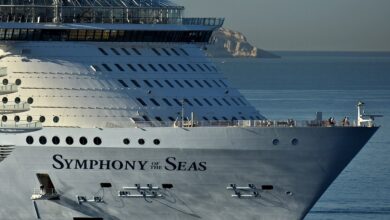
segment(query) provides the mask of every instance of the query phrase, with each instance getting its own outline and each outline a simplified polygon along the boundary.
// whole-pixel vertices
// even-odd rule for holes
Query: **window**
[[[175,72],[177,72],[177,70],[172,64],[168,64],[169,67]]]
[[[214,71],[217,72],[218,72],[217,68],[215,66],[211,66]]]
[[[130,140],[128,138],[124,138],[123,141],[123,142],[125,145],[129,145],[130,144]]]
[[[204,116],[203,119],[206,121],[210,120],[208,118]]]
[[[218,82],[216,80],[212,80],[216,86],[217,85],[219,87],[221,87],[220,83],[219,85]]]
[[[238,98],[238,100],[242,105],[246,106],[246,103],[240,98]],[[260,119],[259,118],[259,120],[260,120]]]
[[[184,80],[185,83],[192,88],[193,88],[193,86],[188,80]]]
[[[26,120],[28,121],[26,122],[32,122],[33,119],[32,116],[27,116]]]
[[[194,100],[199,106],[203,106],[203,104],[196,98],[194,98]]]
[[[156,106],[160,106],[160,105],[154,98],[150,98],[150,101]]]
[[[204,98],[203,100],[210,106],[212,106],[212,104],[208,99]]]
[[[27,136],[26,139],[26,143],[30,145],[33,144],[34,140],[32,136]]]
[[[147,105],[141,98],[137,98],[137,101],[143,106],[147,106]]]
[[[159,145],[160,144],[160,140],[158,139],[154,139],[153,142],[155,145]]]
[[[164,80],[167,85],[172,88],[174,88],[173,84],[168,80]]]
[[[3,97],[2,100],[2,101],[5,105],[8,101],[8,98],[7,97]]]
[[[120,54],[115,48],[111,48],[111,49],[115,54],[119,56]]]
[[[177,80],[173,80],[175,81],[178,86],[179,84],[179,87],[184,88],[184,86]]]
[[[2,121],[5,122],[8,120],[7,116],[5,115],[2,116]]]
[[[125,48],[121,48],[122,51],[127,55],[131,55],[127,49]]]
[[[212,88],[212,86],[207,80],[203,80],[206,85],[210,88]]]
[[[220,106],[222,106],[222,104],[221,101],[220,103],[218,99],[214,98],[213,100]]]
[[[195,68],[190,64],[187,64],[187,65],[192,71],[196,72]]]
[[[189,56],[189,54],[182,48],[179,49],[187,56]]]
[[[213,120],[218,121],[218,118],[214,116],[213,119]]]
[[[193,105],[189,100],[185,98],[184,101],[184,103],[189,104],[187,105],[193,106]]]
[[[128,86],[123,80],[119,79],[118,81],[122,86],[127,88]]]
[[[93,140],[94,144],[97,145],[101,145],[102,141],[100,137],[95,137]]]
[[[86,145],[87,143],[88,142],[86,137],[80,137],[79,139],[79,143],[82,145]]]
[[[157,65],[165,72],[169,71],[163,66],[165,65],[159,64]]]
[[[119,64],[115,64],[115,66],[116,66],[118,70],[123,72],[124,70]]]
[[[155,117],[156,120],[160,122],[164,121],[160,118],[162,117],[157,117],[159,116]]]
[[[135,80],[131,80],[131,81],[135,87],[140,88],[141,87],[139,83]]]
[[[15,123],[16,122],[19,122],[20,120],[20,116],[16,115],[14,118]]]
[[[108,54],[103,48],[98,48],[101,53],[105,55],[109,55]]]
[[[145,121],[149,121],[151,120],[147,117],[149,116],[144,116],[146,115],[142,116]]]
[[[173,100],[175,101],[178,106],[182,106],[182,101],[181,103],[178,99],[174,98]]]
[[[224,98],[221,99],[229,106],[231,106],[231,104]]]
[[[197,80],[195,80],[195,82],[199,87],[203,88],[203,85]]]
[[[158,71],[154,66],[153,64],[148,64],[148,65],[153,71],[157,72]]]
[[[171,50],[175,55],[180,56],[180,54],[173,48],[171,48]]]
[[[230,99],[233,101],[235,105],[239,106],[240,104],[233,98]]]
[[[174,118],[170,116],[170,117],[167,118],[171,121],[175,121],[175,118]]]
[[[14,101],[15,101],[16,104],[19,104],[21,101],[22,100],[18,97],[16,97]]]
[[[199,64],[196,64],[197,67],[203,72],[205,72],[204,68]]]
[[[224,87],[228,87],[227,84],[225,84],[223,80],[219,80],[219,81]]]
[[[142,64],[138,64],[139,67],[145,72],[147,72],[147,70]]]
[[[202,65],[210,72],[213,71],[209,68],[211,67],[207,67],[209,66],[205,64]]]
[[[161,88],[163,88],[163,86],[158,80],[154,80],[155,84],[156,84]]]
[[[166,55],[171,56],[171,54],[164,48],[162,48],[162,49]]]
[[[161,54],[156,48],[152,48],[153,51],[156,55],[161,56]]]
[[[53,118],[53,122],[56,123],[58,123],[60,119],[59,118],[58,116],[54,116]]]
[[[151,88],[153,88],[153,85],[147,80],[143,80],[146,85]]]
[[[72,145],[74,142],[73,138],[69,136],[67,137],[66,137],[65,141],[68,145]]]
[[[138,139],[138,142],[140,145],[144,145],[145,144],[145,140],[141,138],[142,139]]]
[[[169,106],[173,106],[172,105],[169,101],[169,100],[165,98],[161,99]]]
[[[275,144],[275,146],[279,144],[279,140],[278,139],[274,139],[272,142],[274,146]]]
[[[41,123],[45,122],[45,117],[44,116],[40,116],[39,120]]]
[[[227,121],[229,120],[225,117],[222,117],[223,120]]]
[[[140,51],[136,48],[132,48],[132,49],[137,55],[141,55]]]
[[[185,68],[182,64],[178,64],[179,67],[185,72],[187,72],[187,68],[186,70]]]
[[[127,65],[130,69],[131,70],[134,72],[137,72],[137,69],[131,64],[127,64]]]
[[[32,99],[34,98],[30,97],[27,99],[27,103],[30,104],[32,104],[34,100]]]
[[[102,64],[102,65],[106,70],[111,72],[113,70],[106,64]]]
[[[52,141],[52,142],[54,145],[58,145],[60,142],[60,140],[58,136],[53,136]]]

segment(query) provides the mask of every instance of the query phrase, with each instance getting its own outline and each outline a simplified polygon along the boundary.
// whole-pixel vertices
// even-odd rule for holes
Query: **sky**
[[[185,17],[226,17],[225,27],[242,32],[254,46],[264,49],[273,50],[316,50],[339,51],[390,51],[390,0],[175,0],[175,2],[186,7]]]

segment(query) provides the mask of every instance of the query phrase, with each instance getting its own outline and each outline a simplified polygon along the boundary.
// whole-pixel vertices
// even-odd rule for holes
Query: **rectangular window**
[[[131,70],[135,72],[137,72],[137,69],[131,64],[127,64],[127,65],[130,69]]]
[[[193,88],[193,86],[188,80],[184,80],[184,81],[189,87]]]
[[[219,80],[219,81],[224,87],[228,87],[226,83],[225,85],[225,82],[223,80]]]
[[[172,88],[174,88],[173,84],[168,80],[164,80],[167,85]]]
[[[106,70],[111,72],[113,70],[106,64],[102,64],[102,65]]]
[[[98,48],[101,53],[105,55],[109,55],[108,54],[103,48]]]
[[[132,49],[137,55],[141,55],[140,51],[136,48],[132,48]]]
[[[115,64],[115,66],[116,66],[118,70],[123,72],[124,70],[119,64]]]
[[[152,48],[153,51],[156,55],[161,56],[161,54],[156,48]]]
[[[162,99],[168,106],[172,106],[172,104],[167,100],[169,99],[164,98]]]
[[[185,72],[187,72],[187,68],[186,70],[185,68],[182,64],[178,64],[179,67]]]
[[[181,102],[177,99],[175,98],[173,99],[178,106],[182,106],[182,102]]]
[[[238,106],[241,105],[233,98],[230,99]]]
[[[191,106],[193,106],[193,105],[189,100],[185,98],[184,101],[185,103]]]
[[[208,99],[204,98],[203,100],[210,106],[212,106],[212,104]]]
[[[150,97],[150,101],[156,106],[160,106],[160,105],[155,99],[151,98]]]
[[[218,99],[214,98],[212,99],[220,106],[222,106],[222,104],[221,101],[220,103]]]
[[[157,72],[158,71],[154,66],[153,64],[148,64],[148,65],[153,71]]]
[[[180,56],[180,54],[173,48],[171,48],[171,50],[175,55]]]
[[[204,83],[210,88],[212,88],[212,86],[207,80],[203,80]]]
[[[117,55],[119,56],[120,54],[115,48],[111,48],[112,52]]]
[[[155,84],[156,84],[161,88],[163,88],[163,86],[158,80],[154,80]]]
[[[201,65],[200,64],[196,64],[196,65],[202,72],[206,72],[205,71]]]
[[[137,101],[143,106],[147,106],[147,105],[141,98],[137,98]]]
[[[135,80],[131,80],[131,81],[135,87],[140,88],[141,87],[139,83]]]
[[[199,106],[203,106],[203,105],[198,99],[194,98],[194,100]]]
[[[171,56],[171,54],[164,48],[161,49],[165,52],[166,55]]]
[[[119,79],[118,81],[122,86],[127,88],[128,86],[123,80]]]
[[[168,64],[169,67],[175,72],[177,72],[177,70],[172,64]]]
[[[103,31],[101,30],[95,30],[94,36],[94,40],[96,41],[100,41],[102,37]]]
[[[159,67],[165,72],[169,71],[161,64],[158,64]]]
[[[153,88],[153,85],[147,80],[143,80],[146,85],[151,88]]]
[[[86,30],[78,30],[78,40],[80,41],[84,41],[86,38]]]
[[[196,72],[195,68],[190,64],[187,64],[188,67],[194,72]]]
[[[121,48],[122,51],[127,55],[131,55],[127,49],[125,48]]]
[[[221,87],[221,86],[216,80],[212,80],[214,83],[215,84],[219,87]]]
[[[182,48],[179,49],[187,56],[189,56],[189,54]]]
[[[238,100],[242,105],[246,106],[246,103],[240,98],[238,98]]]
[[[142,64],[138,64],[139,67],[145,72],[147,72],[147,70]]]
[[[203,86],[198,80],[194,80],[197,85],[202,88],[203,88]]]
[[[225,98],[221,99],[229,106],[231,106],[231,105]]]
[[[179,87],[184,88],[184,87],[178,80],[174,80]]]
[[[203,65],[210,73],[212,71],[210,67],[207,66],[209,65],[203,64]]]

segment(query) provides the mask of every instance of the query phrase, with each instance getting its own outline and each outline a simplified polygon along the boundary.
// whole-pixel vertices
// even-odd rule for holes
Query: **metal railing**
[[[38,129],[42,128],[42,123],[40,122],[2,122],[1,120],[0,124],[0,128],[5,128],[10,129],[8,128],[15,129]]]
[[[243,120],[221,121],[177,121],[173,122],[161,121],[139,121],[132,123],[131,127],[358,127],[355,121],[351,122],[339,122],[331,123],[327,121],[307,120],[298,121],[296,120],[289,119],[287,120]],[[370,127],[375,126],[373,123],[364,126]]]

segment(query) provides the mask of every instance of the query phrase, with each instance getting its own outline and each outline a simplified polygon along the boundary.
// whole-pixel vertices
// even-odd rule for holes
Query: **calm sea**
[[[240,89],[244,96],[265,116],[272,119],[285,119],[289,118],[302,119],[314,119],[316,111],[322,111],[325,117],[334,117],[339,120],[348,115],[352,120],[356,118],[356,103],[360,100],[366,102],[366,113],[382,114],[386,117],[377,119],[377,124],[381,124],[381,128],[358,155],[334,182],[307,216],[305,220],[363,220],[370,219],[375,220],[390,219],[390,54],[386,53],[281,53],[283,59],[237,59],[217,60],[219,66],[225,73],[235,87]]]

